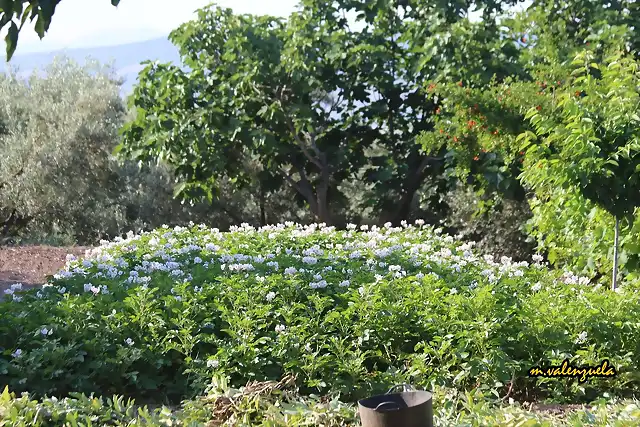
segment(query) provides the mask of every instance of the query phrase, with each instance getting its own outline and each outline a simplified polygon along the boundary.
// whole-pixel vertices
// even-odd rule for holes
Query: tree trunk
[[[317,193],[317,203],[318,209],[315,215],[317,220],[320,222],[326,223],[327,225],[331,225],[331,216],[329,211],[327,193],[328,193],[327,189],[319,189]]]
[[[402,220],[406,220],[410,213],[413,200],[415,195],[425,178],[425,171],[428,166],[434,162],[438,162],[445,159],[438,157],[424,157],[417,168],[409,174],[403,186],[404,193],[399,202],[396,209],[389,219],[394,225],[398,225]]]
[[[612,290],[616,290],[617,286],[618,266],[618,257],[619,235],[619,219],[617,216],[615,219],[614,246],[614,261],[612,279]]]
[[[265,204],[265,194],[264,189],[262,183],[260,185],[259,193],[259,197],[260,219],[260,223],[263,227],[267,225],[266,217]]]
[[[332,225],[332,217],[330,213],[328,196],[330,183],[331,173],[328,163],[326,161],[326,157],[323,153],[320,160],[320,165],[321,177],[320,182],[315,190],[310,182],[301,164],[294,164],[293,166],[300,176],[300,181],[295,181],[292,177],[292,173],[284,170],[281,170],[285,179],[306,201],[309,205],[310,210],[317,222],[323,222],[328,225]]]
[[[4,220],[0,223],[0,237],[5,239],[18,233],[22,229],[26,227],[30,223],[34,216],[21,216],[18,214],[16,209],[13,209],[8,218]]]
[[[321,181],[316,192],[318,211],[316,215],[318,221],[326,223],[328,225],[332,225],[332,221],[328,201],[328,195],[330,183],[330,174],[329,167],[326,160],[326,157],[323,153],[320,160],[322,166],[321,173]]]
[[[227,208],[221,200],[215,200],[215,198],[211,206],[215,209],[217,207],[226,214],[233,220],[235,224],[233,225],[239,225],[243,222],[244,222],[242,218],[235,214],[232,210]]]
[[[400,200],[397,209],[390,220],[394,225],[398,225],[402,220],[406,220],[408,218],[411,211],[411,206],[416,193],[419,187],[419,182],[413,181],[409,186],[405,188],[405,193]]]

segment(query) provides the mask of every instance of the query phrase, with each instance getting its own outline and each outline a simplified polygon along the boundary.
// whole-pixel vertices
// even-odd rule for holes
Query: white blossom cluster
[[[313,290],[321,290],[333,286],[337,289],[347,289],[356,283],[364,289],[357,278],[364,274],[373,275],[375,281],[409,278],[417,283],[428,278],[439,280],[445,275],[461,276],[470,275],[467,289],[473,292],[481,281],[494,285],[505,279],[522,280],[528,269],[537,270],[544,266],[542,255],[533,255],[532,262],[514,262],[510,257],[477,256],[473,250],[474,242],[462,243],[442,234],[442,230],[424,227],[424,220],[416,220],[414,224],[402,223],[400,227],[393,227],[389,222],[382,227],[350,224],[343,231],[321,224],[302,225],[289,222],[257,228],[247,224],[232,227],[227,234],[206,226],[163,228],[137,235],[132,232],[111,242],[102,241],[100,247],[88,251],[83,260],[69,254],[65,267],[54,275],[54,281],[36,293],[38,298],[71,292],[67,280],[82,277],[83,290],[74,290],[75,294],[85,293],[97,297],[111,294],[116,286],[149,288],[159,277],[180,284],[190,284],[194,292],[200,292],[215,281],[207,280],[191,284],[193,277],[213,279],[217,276],[241,275],[245,278],[252,276],[260,283],[276,280],[290,280],[297,285],[301,283]],[[588,278],[565,273],[558,282],[573,285],[586,285],[590,283]],[[15,301],[20,301],[21,284],[16,284],[4,292]],[[532,293],[545,288],[538,279],[529,284]],[[259,241],[269,250],[256,251],[253,243]],[[463,290],[459,287],[449,287],[450,294],[455,295]],[[270,292],[265,298],[271,302],[277,294]],[[146,249],[140,258],[132,252]],[[321,242],[312,237],[319,234]],[[178,301],[183,296],[176,294]]]

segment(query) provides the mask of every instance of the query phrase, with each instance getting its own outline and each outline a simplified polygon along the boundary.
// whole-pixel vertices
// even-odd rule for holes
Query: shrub
[[[315,425],[327,427],[360,426],[356,405],[333,400],[302,396],[294,389],[286,388],[286,381],[261,383],[254,382],[238,389],[231,388],[223,381],[215,378],[206,395],[194,400],[183,402],[180,408],[142,406],[118,396],[107,399],[79,394],[64,399],[48,398],[36,400],[25,394],[18,398],[6,390],[0,397],[0,426],[9,425],[13,427],[73,425],[92,425],[98,421],[108,425],[139,425],[158,426],[175,425],[198,426],[270,426]],[[600,399],[592,405],[575,407],[555,407],[555,411],[531,410],[529,405],[499,403],[476,392],[463,394],[452,390],[437,388],[433,395],[434,425],[438,427],[469,426],[519,426],[524,425],[534,427],[565,426],[616,426],[635,425],[640,419],[640,407],[637,401],[607,401]]]
[[[407,382],[423,387],[445,386],[531,399],[549,397],[558,400],[591,400],[605,392],[619,396],[629,396],[640,381],[637,371],[640,343],[637,318],[640,313],[635,284],[612,293],[584,278],[548,271],[542,263],[513,262],[506,257],[498,261],[472,253],[472,244],[462,244],[432,228],[412,226],[341,231],[315,224],[305,227],[288,224],[255,229],[245,225],[224,233],[203,226],[164,228],[104,244],[84,260],[70,259],[66,269],[56,274],[42,290],[13,291],[0,306],[0,370],[12,390],[61,395],[74,391],[109,395],[115,393],[146,397],[160,394],[174,400],[202,393],[213,374],[226,375],[234,386],[250,380],[276,380],[287,374],[296,375],[302,393],[338,394],[347,401],[388,388],[389,384]],[[619,370],[615,378],[578,381],[526,377],[529,367],[559,363],[567,357],[575,364],[597,365],[605,357]]]
[[[447,193],[445,197],[451,209],[451,213],[446,217],[445,225],[453,228],[463,240],[476,241],[476,249],[484,253],[493,255],[497,257],[507,256],[519,261],[529,259],[535,251],[535,244],[531,242],[526,233],[526,223],[532,217],[527,200],[519,201],[505,198],[495,193],[484,197],[480,196],[469,187],[458,185],[455,189]]]

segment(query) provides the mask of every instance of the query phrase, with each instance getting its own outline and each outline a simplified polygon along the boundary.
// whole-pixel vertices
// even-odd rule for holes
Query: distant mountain
[[[140,42],[110,46],[103,46],[91,48],[83,48],[67,49],[51,52],[31,53],[14,56],[10,63],[12,68],[17,68],[20,74],[29,74],[35,69],[41,69],[51,63],[56,56],[64,55],[80,63],[84,63],[88,57],[105,64],[113,62],[115,68],[120,75],[126,79],[123,88],[123,95],[129,94],[137,79],[138,73],[143,67],[139,64],[146,60],[157,60],[161,62],[169,62],[180,63],[180,57],[177,49],[167,38],[163,37]],[[0,72],[7,71],[7,64],[0,61]]]

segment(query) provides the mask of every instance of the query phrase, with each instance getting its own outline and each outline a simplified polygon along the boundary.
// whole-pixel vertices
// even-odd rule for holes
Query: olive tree
[[[126,109],[119,96],[120,83],[111,69],[94,64],[83,67],[60,59],[41,71],[35,71],[25,80],[16,72],[0,75],[0,151],[3,155],[0,159],[0,210],[4,215],[4,232],[9,233],[9,227],[35,225],[46,217],[58,226],[82,219],[96,225],[104,221],[109,222],[118,221],[117,215],[111,216],[113,206],[90,206],[100,200],[108,201],[107,194],[115,190],[106,184],[114,181],[114,169],[107,166],[112,160],[110,152],[117,138],[117,132],[124,119]],[[104,212],[104,216],[89,217],[83,211],[95,213]]]

